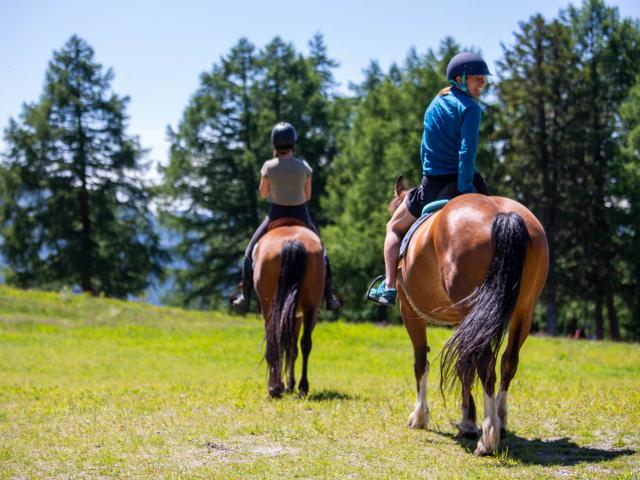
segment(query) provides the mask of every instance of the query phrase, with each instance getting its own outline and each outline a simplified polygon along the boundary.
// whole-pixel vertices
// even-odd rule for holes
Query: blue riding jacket
[[[482,115],[482,110],[477,101],[456,87],[452,87],[449,94],[435,97],[426,110],[424,118],[424,128],[421,146],[422,172],[424,176],[433,175],[458,174],[458,192],[463,193],[475,192],[472,182],[475,171],[475,162],[477,150],[479,128]]]

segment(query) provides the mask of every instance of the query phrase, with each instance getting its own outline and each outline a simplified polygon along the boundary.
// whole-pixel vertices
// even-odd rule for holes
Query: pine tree
[[[144,153],[137,138],[126,135],[127,119],[125,111],[129,98],[116,95],[110,88],[113,72],[94,62],[93,48],[75,35],[54,56],[47,69],[44,92],[37,103],[25,105],[19,121],[12,119],[4,134],[8,149],[4,157],[1,176],[0,231],[4,241],[0,247],[10,269],[7,281],[21,287],[57,288],[63,285],[79,285],[83,291],[117,297],[140,293],[148,284],[150,275],[160,275],[163,257],[147,205],[151,197],[141,178],[145,168],[141,161]]]
[[[636,341],[640,341],[640,74],[620,110],[622,125],[622,139],[621,154],[625,160],[619,164],[618,180],[615,191],[615,202],[621,215],[618,224],[620,235],[620,248],[624,266],[621,285],[621,289],[629,309],[628,336]]]
[[[577,132],[574,127],[575,111],[573,104],[577,99],[572,95],[576,74],[575,57],[572,51],[568,29],[556,21],[549,23],[540,15],[535,15],[527,22],[520,23],[520,31],[516,33],[513,47],[504,49],[504,58],[499,64],[497,92],[502,111],[499,121],[497,136],[502,145],[502,152],[515,198],[528,207],[539,217],[546,231],[550,251],[549,272],[543,298],[545,306],[545,330],[553,335],[557,332],[559,285],[562,272],[558,270],[559,261],[558,256],[566,247],[559,227],[563,221],[562,205],[566,204],[566,197],[572,187],[567,184],[571,179],[565,172],[571,171],[570,137]]]
[[[628,196],[628,183],[620,177],[623,158],[620,154],[619,108],[638,72],[640,57],[637,22],[620,19],[616,9],[607,8],[601,0],[587,0],[581,8],[571,7],[556,19],[548,23],[538,14],[522,25],[513,46],[505,51],[498,88],[499,109],[497,136],[515,195],[538,215],[547,231],[550,247],[550,270],[543,298],[546,309],[545,326],[548,332],[556,333],[559,320],[569,321],[574,328],[580,315],[580,327],[585,327],[598,338],[604,338],[605,310],[608,318],[610,338],[621,338],[618,307],[622,300],[624,272],[629,270],[621,245],[625,244],[624,206]]]
[[[163,170],[163,184],[160,189],[161,218],[163,223],[178,233],[181,241],[175,246],[174,257],[184,266],[176,271],[176,290],[171,300],[178,303],[200,307],[210,305],[209,299],[224,285],[228,285],[238,271],[232,267],[242,250],[242,243],[250,236],[252,227],[259,223],[260,212],[256,196],[246,193],[257,189],[258,183],[255,168],[263,144],[257,134],[259,112],[254,101],[254,86],[259,70],[256,64],[255,47],[245,39],[241,39],[226,57],[212,67],[212,71],[201,75],[199,88],[190,100],[176,131],[169,129],[171,144],[169,165]]]
[[[610,338],[620,339],[618,315],[616,308],[615,294],[620,288],[618,268],[624,261],[616,247],[618,240],[618,207],[612,199],[622,158],[619,154],[620,137],[615,134],[619,124],[618,114],[621,102],[625,99],[640,69],[640,29],[637,21],[621,20],[616,8],[607,7],[602,0],[586,0],[581,8],[569,7],[563,19],[571,29],[580,73],[578,86],[581,132],[579,147],[575,152],[579,162],[576,174],[585,182],[580,192],[584,195],[582,205],[571,218],[573,230],[582,239],[589,239],[581,249],[572,249],[581,265],[577,274],[581,277],[578,284],[582,287],[578,293],[585,302],[593,302],[595,307],[596,335],[599,339],[604,337],[603,311],[606,306]]]

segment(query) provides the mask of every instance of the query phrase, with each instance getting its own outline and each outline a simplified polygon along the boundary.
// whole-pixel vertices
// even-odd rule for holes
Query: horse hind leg
[[[269,367],[268,391],[271,398],[280,398],[284,391],[284,385],[282,381],[281,361],[272,360],[277,356],[282,356],[282,352],[273,348],[270,352],[268,346],[267,355]]]
[[[304,320],[303,332],[301,340],[302,359],[303,363],[302,368],[301,379],[298,387],[300,396],[306,396],[309,390],[309,386],[307,374],[308,368],[308,361],[312,346],[312,332],[315,324],[317,313],[317,307],[307,309],[304,315]]]
[[[271,398],[280,398],[285,390],[284,384],[282,381],[282,368],[283,364],[282,359],[284,355],[284,350],[279,338],[277,328],[278,319],[267,317],[265,322],[266,338],[266,351],[265,356],[268,366],[268,393]]]
[[[298,341],[300,329],[302,322],[302,317],[296,317],[294,330],[293,337],[293,341],[292,354],[289,356],[287,356],[287,365],[288,379],[287,384],[286,393],[292,393],[295,388],[295,363],[298,356]]]
[[[481,357],[478,363],[478,374],[482,384],[484,393],[484,419],[482,425],[482,432],[474,454],[479,455],[489,455],[497,451],[500,443],[500,431],[502,427],[502,423],[498,414],[498,401],[494,394],[496,378],[495,368],[496,358],[491,350],[487,348]]]
[[[295,362],[297,358],[298,354],[298,349],[297,345],[294,345],[292,354],[291,358],[287,358],[287,367],[288,375],[287,386],[285,392],[288,393],[292,393],[295,388]]]
[[[403,322],[412,342],[414,353],[414,372],[416,383],[416,401],[412,412],[409,417],[408,424],[409,428],[427,428],[429,420],[429,411],[427,401],[427,396],[429,363],[427,359],[427,355],[429,348],[427,344],[426,327],[424,320],[412,309],[403,291],[399,288],[398,292],[400,300],[400,310]]]
[[[269,375],[268,388],[269,396],[273,398],[280,398],[284,390],[284,385],[281,378],[281,372],[280,368],[270,366],[269,371]]]
[[[508,407],[507,409],[508,391],[510,384],[516,373],[519,362],[519,352],[528,334],[530,327],[532,314],[524,315],[520,315],[516,314],[510,326],[508,340],[506,348],[501,358],[501,378],[499,390],[497,396],[497,401],[498,415],[501,421],[502,426],[501,431],[501,438],[505,438],[506,434]]]
[[[458,425],[458,432],[457,437],[462,438],[477,439],[479,434],[476,422],[477,422],[477,415],[475,403],[471,391],[473,382],[465,381],[461,372],[457,371],[462,387],[462,408],[461,406],[462,416],[460,423]]]

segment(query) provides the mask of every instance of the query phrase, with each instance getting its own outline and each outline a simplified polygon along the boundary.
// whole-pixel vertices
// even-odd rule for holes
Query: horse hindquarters
[[[272,397],[279,397],[284,389],[281,378],[283,355],[286,360],[286,365],[292,365],[296,355],[296,344],[295,331],[296,313],[303,281],[305,276],[307,257],[307,252],[304,245],[299,241],[293,240],[285,243],[280,254],[281,267],[275,295],[268,317],[266,328],[266,359],[269,366],[269,392]]]
[[[469,297],[461,302],[469,311],[454,334],[446,344],[442,352],[441,373],[441,387],[454,380],[454,372],[458,373],[463,385],[463,390],[471,388],[477,372],[483,385],[485,401],[485,410],[482,435],[478,443],[476,454],[486,454],[495,451],[499,445],[501,424],[498,415],[498,407],[494,398],[496,357],[518,299],[524,266],[527,245],[530,239],[524,220],[516,212],[497,213],[493,221],[491,234],[494,252],[488,272],[482,285]]]

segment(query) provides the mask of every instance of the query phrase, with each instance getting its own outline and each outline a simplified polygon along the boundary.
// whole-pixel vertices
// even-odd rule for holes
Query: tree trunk
[[[610,289],[607,293],[607,308],[609,324],[609,331],[611,339],[615,341],[620,341],[621,339],[619,326],[619,322],[615,306],[613,294]]]
[[[604,340],[604,322],[602,310],[602,300],[599,296],[596,300],[595,309],[595,336],[597,340]]]
[[[89,292],[94,296],[96,293],[92,284],[92,258],[91,235],[92,228],[90,214],[89,196],[84,183],[80,192],[80,211],[82,228],[81,237],[81,287],[84,292]]]
[[[555,281],[550,278],[547,282],[545,298],[546,308],[546,318],[545,329],[546,333],[553,335],[557,335],[557,297],[555,285]]]
[[[80,219],[82,228],[81,233],[80,249],[81,287],[83,291],[90,292],[93,296],[97,293],[92,284],[92,271],[93,257],[92,232],[91,211],[87,180],[87,161],[85,147],[85,134],[82,123],[82,112],[79,106],[76,106],[76,115],[77,121],[76,130],[78,146],[76,152],[76,161],[78,164],[78,172],[80,177],[79,206]]]
[[[539,94],[536,104],[536,146],[543,177],[543,186],[544,220],[549,246],[549,270],[547,282],[546,307],[547,319],[546,317],[545,331],[551,335],[557,335],[557,310],[555,276],[555,213],[556,205],[554,200],[556,187],[551,176],[553,171],[553,167],[549,152],[548,122],[545,109],[545,98]],[[544,70],[544,59],[542,37],[537,37],[536,42],[536,52],[534,56],[536,64],[536,79],[540,87],[546,85],[547,79]]]
[[[555,234],[555,206],[550,206],[545,213],[547,225],[545,229],[547,234],[549,253],[549,269],[545,288],[546,318],[545,330],[549,335],[557,335],[557,300],[556,277]],[[555,198],[555,192],[550,193],[552,198]]]
[[[635,305],[633,305],[632,318],[632,333],[634,341],[640,341],[640,284],[638,284],[636,289],[635,300]]]

